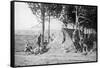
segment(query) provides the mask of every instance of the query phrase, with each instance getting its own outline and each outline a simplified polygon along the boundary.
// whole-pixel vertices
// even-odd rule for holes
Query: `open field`
[[[50,64],[65,63],[80,62],[84,62],[95,61],[97,60],[96,56],[96,52],[90,53],[92,54],[84,55],[81,53],[70,52],[66,53],[65,49],[64,51],[65,47],[62,47],[63,44],[62,44],[58,41],[61,40],[61,34],[55,33],[59,35],[58,36],[56,35],[57,37],[54,41],[47,45],[50,47],[49,51],[43,54],[34,55],[34,54],[27,55],[24,51],[25,47],[25,41],[23,40],[30,40],[31,44],[30,45],[35,46],[38,44],[36,42],[38,35],[30,34],[32,35],[15,35],[15,65],[18,66],[34,65]],[[65,43],[67,47],[68,46],[72,44],[72,42],[70,38],[69,34],[70,33],[66,34],[66,39]]]

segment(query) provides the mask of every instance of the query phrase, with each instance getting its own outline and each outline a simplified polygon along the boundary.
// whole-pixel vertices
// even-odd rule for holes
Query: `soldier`
[[[35,55],[39,54],[41,49],[40,50],[41,46],[41,33],[38,37],[37,44],[39,45],[34,48],[34,53]]]
[[[25,47],[24,52],[26,52],[28,45],[28,40],[24,40],[25,42]]]
[[[27,39],[25,46],[25,50],[24,51],[29,54],[30,54],[32,50],[32,46],[29,46],[29,44],[30,44],[28,40]]]
[[[38,42],[37,42],[40,48],[41,44],[41,33],[38,38]]]

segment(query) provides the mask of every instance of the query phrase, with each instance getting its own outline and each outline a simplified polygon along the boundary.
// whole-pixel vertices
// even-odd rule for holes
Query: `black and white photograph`
[[[13,40],[14,44],[15,45],[11,45],[13,49],[14,62],[14,66],[23,66],[32,66],[45,65],[64,64],[80,63],[97,62],[98,58],[97,57],[98,48],[97,41],[98,41],[97,34],[98,30],[97,29],[97,6],[91,5],[86,5],[70,4],[56,3],[36,2],[24,1],[26,2],[20,1],[13,1],[10,3],[13,3],[13,10],[12,8],[14,15],[14,22],[11,23],[14,28],[10,28],[14,30]]]

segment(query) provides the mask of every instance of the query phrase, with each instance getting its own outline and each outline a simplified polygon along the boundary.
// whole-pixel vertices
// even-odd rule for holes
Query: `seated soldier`
[[[30,44],[28,40],[27,39],[25,46],[25,50],[24,51],[29,54],[30,54],[32,50],[32,46],[28,45]]]

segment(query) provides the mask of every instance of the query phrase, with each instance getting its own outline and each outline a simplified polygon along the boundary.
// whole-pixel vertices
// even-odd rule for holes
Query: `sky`
[[[23,2],[15,2],[15,30],[41,30],[42,26],[43,25],[38,23],[41,23],[37,20],[40,18],[37,18],[34,14],[33,15],[31,10],[28,5],[29,4],[27,4]],[[54,18],[52,18],[50,24],[51,29],[50,27],[50,29],[56,30],[60,30],[62,27],[62,22],[61,22],[58,20]],[[48,21],[45,21],[45,29],[48,29]]]
[[[33,15],[31,10],[29,10],[31,9],[27,7],[29,6],[25,3],[20,2],[16,2],[15,5],[15,30],[28,30],[33,26],[38,24],[38,22],[35,16],[36,15]]]

